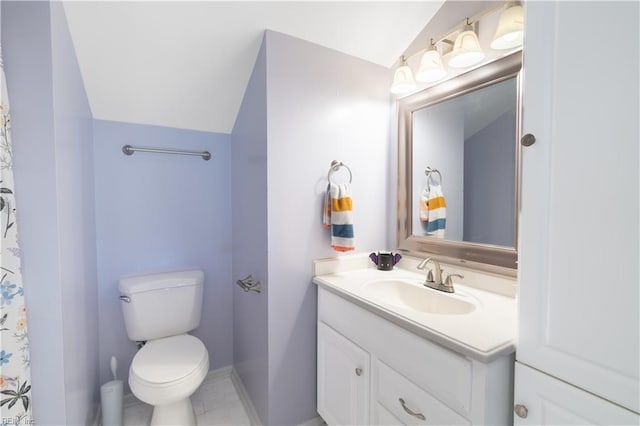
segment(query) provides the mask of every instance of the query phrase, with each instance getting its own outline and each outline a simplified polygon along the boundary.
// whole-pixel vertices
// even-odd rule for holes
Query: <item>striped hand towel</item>
[[[331,232],[331,246],[335,251],[344,252],[355,250],[354,241],[351,189],[348,183],[340,184],[335,184],[331,183],[329,186],[328,197],[325,198],[325,204],[330,204],[330,211],[325,207],[323,218],[323,225],[326,227],[330,222]]]
[[[331,228],[331,202],[330,187],[329,183],[325,192],[323,206],[323,214],[322,221],[323,227],[327,228],[327,229]]]
[[[431,184],[429,188],[425,187],[422,192],[421,196],[420,211],[420,220],[424,223],[427,235],[439,238],[444,238],[444,234],[446,226],[446,204],[441,185],[435,185]]]

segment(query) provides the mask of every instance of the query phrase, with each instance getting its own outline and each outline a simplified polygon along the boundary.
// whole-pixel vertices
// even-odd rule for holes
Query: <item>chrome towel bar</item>
[[[123,154],[131,156],[135,151],[144,152],[170,154],[184,155],[193,156],[199,156],[206,161],[210,160],[211,156],[210,152],[206,151],[193,151],[179,150],[159,148],[141,147],[137,147],[129,145],[124,145],[122,148]]]

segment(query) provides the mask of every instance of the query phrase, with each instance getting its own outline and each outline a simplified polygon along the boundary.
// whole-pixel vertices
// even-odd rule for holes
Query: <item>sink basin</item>
[[[414,284],[411,282],[395,279],[397,280],[381,280],[371,281],[365,284],[362,288],[364,294],[383,303],[428,314],[453,315],[464,315],[472,312],[477,308],[474,304],[457,296],[430,289],[423,286]]]

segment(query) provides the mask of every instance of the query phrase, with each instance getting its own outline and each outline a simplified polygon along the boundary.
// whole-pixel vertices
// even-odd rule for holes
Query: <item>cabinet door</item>
[[[639,136],[638,125],[639,59],[638,2],[560,2],[526,2],[523,93],[523,134],[532,133],[536,138],[535,144],[523,148],[519,259],[519,337],[517,360],[637,412],[640,408],[639,377],[639,260],[638,181]],[[619,34],[613,43],[603,34]],[[516,381],[516,392],[522,392],[525,385]]]
[[[352,342],[322,322],[318,322],[318,360],[317,373],[318,393],[317,398],[318,412],[328,425],[363,425],[369,423],[369,404],[370,358],[368,353]]]
[[[527,417],[514,416],[514,425],[520,426],[533,425],[578,425],[582,426],[591,425],[640,425],[640,416],[627,410],[538,371],[516,362],[516,379],[520,385],[516,390],[515,403],[527,408]]]

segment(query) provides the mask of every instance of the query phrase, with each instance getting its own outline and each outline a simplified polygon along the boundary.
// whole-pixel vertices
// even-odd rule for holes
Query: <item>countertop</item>
[[[477,308],[470,313],[457,315],[437,314],[421,312],[389,303],[377,298],[364,290],[365,284],[379,280],[400,280],[416,286],[425,291],[437,291],[422,286],[426,275],[397,267],[391,271],[380,271],[373,267],[362,267],[362,262],[350,262],[354,265],[349,268],[342,267],[331,273],[321,273],[312,279],[315,284],[354,303],[359,306],[429,340],[433,341],[452,350],[483,362],[489,362],[498,357],[513,353],[516,347],[517,311],[517,304],[514,298],[458,283],[455,284],[455,293],[451,295],[446,293],[442,294],[473,303]],[[315,267],[315,271],[320,273],[328,269]]]

